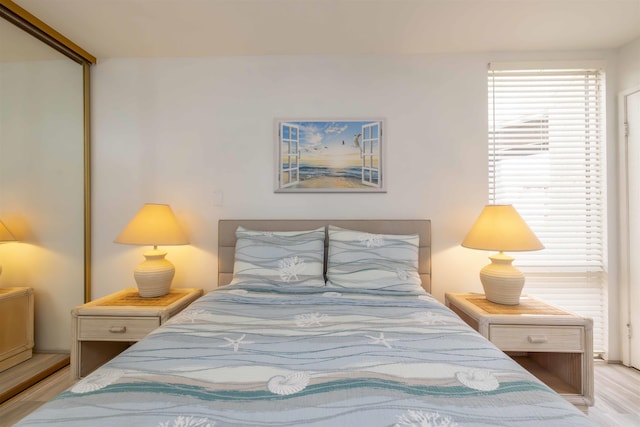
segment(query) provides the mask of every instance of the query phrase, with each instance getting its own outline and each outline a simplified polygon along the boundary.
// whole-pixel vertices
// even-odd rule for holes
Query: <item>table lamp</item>
[[[15,241],[17,240],[1,220],[0,221],[0,243],[4,243],[8,242]],[[2,268],[0,265],[0,275],[2,272]]]
[[[181,229],[170,206],[165,204],[145,204],[115,240],[115,243],[138,245],[153,245],[153,250],[144,253],[146,260],[137,266],[134,272],[134,276],[141,297],[155,297],[164,295],[168,293],[175,273],[175,266],[165,258],[166,252],[158,249],[158,245],[182,245],[190,243]]]
[[[525,278],[522,272],[512,265],[514,258],[507,255],[502,251],[527,251],[543,249],[544,247],[512,205],[486,205],[462,243],[463,247],[474,249],[499,251],[490,257],[491,262],[480,271],[480,278],[487,299],[498,304],[511,305],[519,304],[521,292],[525,282]]]

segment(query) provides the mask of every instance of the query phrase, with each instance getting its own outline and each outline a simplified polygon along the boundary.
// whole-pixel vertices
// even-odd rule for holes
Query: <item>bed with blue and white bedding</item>
[[[329,255],[328,283],[315,280],[312,251],[298,241],[294,244],[295,260],[288,248],[265,264],[260,239],[281,240],[284,236],[269,234],[249,236],[250,244],[244,246],[239,238],[232,283],[206,294],[157,330],[26,418],[19,426],[131,426],[204,427],[213,426],[588,426],[592,424],[582,413],[518,365],[416,284],[413,268],[398,264],[398,248],[406,245],[378,234],[356,239],[367,251],[392,244],[394,262],[386,266],[389,253],[369,258],[365,269],[355,248],[333,245]],[[382,280],[374,279],[385,273],[377,270],[389,267],[395,272]],[[363,285],[374,275],[373,284]],[[341,231],[333,229],[337,241]]]

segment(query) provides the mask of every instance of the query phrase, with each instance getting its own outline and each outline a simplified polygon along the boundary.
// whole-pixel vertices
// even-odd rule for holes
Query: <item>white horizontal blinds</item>
[[[605,189],[603,163],[603,121],[602,117],[603,73],[596,69],[497,69],[490,67],[488,78],[489,97],[489,186],[490,202],[498,204],[513,204],[545,246],[543,250],[515,254],[515,264],[526,274],[525,292],[594,319],[594,351],[606,351],[606,290]]]

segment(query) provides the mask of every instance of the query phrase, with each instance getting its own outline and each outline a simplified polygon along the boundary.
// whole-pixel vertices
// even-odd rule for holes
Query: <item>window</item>
[[[606,262],[606,190],[604,164],[603,73],[600,69],[544,68],[529,69],[491,63],[488,76],[489,120],[489,195],[491,204],[513,204],[545,246],[542,251],[518,253],[515,263],[526,275],[525,293],[533,295],[594,320],[594,353],[606,352],[606,289],[607,285]]]

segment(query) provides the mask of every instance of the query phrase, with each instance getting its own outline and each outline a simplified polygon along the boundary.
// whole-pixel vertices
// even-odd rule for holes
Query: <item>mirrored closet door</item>
[[[92,61],[67,52],[64,44],[33,23],[27,11],[16,16],[14,2],[0,0],[0,7],[0,48],[0,218],[18,241],[0,245],[0,289],[12,287],[30,287],[34,289],[35,313],[35,351],[69,352],[70,347],[70,309],[90,299],[89,260],[89,156],[88,89],[89,67]]]

